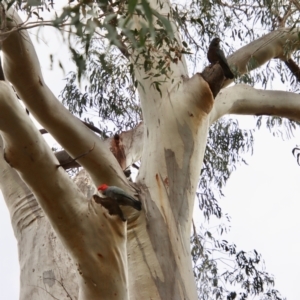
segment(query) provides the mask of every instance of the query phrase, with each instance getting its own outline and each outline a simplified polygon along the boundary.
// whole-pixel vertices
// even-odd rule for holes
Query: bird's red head
[[[107,184],[103,184],[98,187],[98,191],[101,191],[99,190],[104,191],[108,188],[108,185]]]

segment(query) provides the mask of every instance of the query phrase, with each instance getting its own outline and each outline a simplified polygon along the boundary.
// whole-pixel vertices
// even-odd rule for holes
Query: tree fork
[[[51,150],[28,116],[22,108],[11,87],[5,82],[0,82],[0,130],[4,141],[6,161],[19,172],[22,178],[34,193],[41,207],[49,219],[52,226],[73,259],[77,269],[77,277],[79,284],[79,299],[97,299],[101,294],[104,299],[128,299],[127,275],[126,224],[117,216],[110,217],[105,208],[92,201],[87,201],[86,197],[79,191],[64,170],[56,167],[57,162]],[[11,126],[10,121],[15,121],[15,126]]]

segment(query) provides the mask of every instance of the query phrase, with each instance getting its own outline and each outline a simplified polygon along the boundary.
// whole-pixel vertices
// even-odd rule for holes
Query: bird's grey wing
[[[227,65],[228,67],[228,63],[226,58],[222,49],[218,49],[217,52],[219,58],[219,62],[221,61]]]
[[[231,70],[229,66],[226,58],[223,51],[220,48],[218,51],[219,61],[219,63],[223,70],[223,72],[226,78],[234,79],[234,75]]]

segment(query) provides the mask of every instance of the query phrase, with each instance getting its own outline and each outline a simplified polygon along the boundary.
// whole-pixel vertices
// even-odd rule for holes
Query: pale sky
[[[299,299],[298,284],[300,264],[298,258],[300,247],[299,229],[300,225],[299,211],[300,205],[299,201],[300,189],[300,169],[291,151],[300,140],[300,130],[297,130],[297,135],[293,139],[283,141],[279,138],[272,137],[268,129],[258,131],[255,135],[254,155],[246,159],[250,166],[241,166],[232,175],[225,189],[225,198],[220,201],[221,207],[232,217],[231,232],[228,238],[235,243],[239,249],[249,251],[255,249],[260,253],[265,261],[266,271],[275,276],[275,287],[288,299]]]
[[[238,167],[231,177],[225,189],[225,197],[220,200],[221,208],[232,217],[230,234],[224,238],[236,244],[238,248],[248,251],[255,249],[264,256],[267,272],[275,275],[276,288],[288,299],[298,299],[298,283],[300,264],[298,257],[300,250],[300,239],[297,233],[300,227],[300,220],[298,216],[300,188],[300,168],[291,152],[296,143],[300,144],[300,129],[293,139],[283,141],[279,138],[273,138],[267,129],[256,130],[255,137],[254,154],[247,157],[248,166],[243,165]],[[16,243],[11,227],[8,212],[3,199],[0,198],[0,298],[6,300],[18,300],[19,272]],[[64,74],[57,66],[55,72],[50,71],[49,48],[45,43],[35,44],[37,39],[33,38],[40,60],[45,80],[56,95],[60,92],[64,85]],[[64,59],[69,56],[65,55],[63,43],[51,45],[52,54],[58,53],[65,66],[71,65]],[[254,124],[253,117],[244,117],[239,117],[240,126],[244,128],[253,128]],[[44,42],[53,39],[48,30]]]

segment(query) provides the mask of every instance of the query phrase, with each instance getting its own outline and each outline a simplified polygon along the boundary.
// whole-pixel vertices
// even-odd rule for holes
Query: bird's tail
[[[228,66],[229,65],[221,61],[219,61],[219,62],[221,66],[225,77],[231,79],[235,78],[234,77],[234,75],[230,69],[230,67]]]

